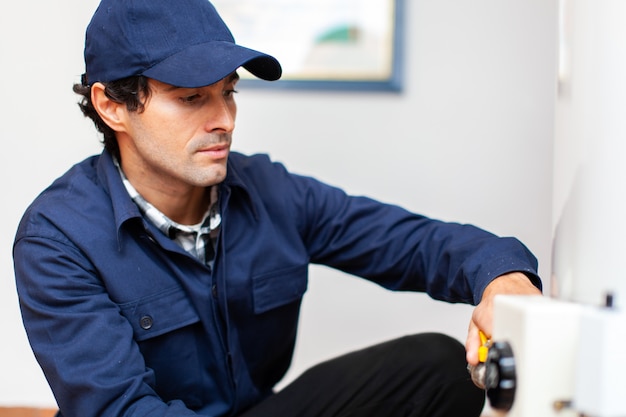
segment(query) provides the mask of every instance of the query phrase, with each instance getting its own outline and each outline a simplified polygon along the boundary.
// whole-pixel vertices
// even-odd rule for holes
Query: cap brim
[[[172,85],[189,88],[199,87],[213,84],[229,75],[242,66],[251,73],[257,77],[265,80],[272,81],[279,79],[282,73],[280,63],[272,56],[225,41],[213,41],[191,46],[171,56],[147,69],[142,75]]]

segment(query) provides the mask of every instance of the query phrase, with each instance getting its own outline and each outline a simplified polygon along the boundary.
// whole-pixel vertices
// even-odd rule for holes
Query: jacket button
[[[151,316],[147,315],[140,317],[140,324],[141,328],[145,330],[149,330],[152,326],[153,324],[153,320]]]

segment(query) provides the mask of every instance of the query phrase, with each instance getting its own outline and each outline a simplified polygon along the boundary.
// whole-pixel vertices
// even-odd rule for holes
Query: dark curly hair
[[[147,78],[143,76],[134,76],[110,82],[104,83],[106,96],[114,102],[125,104],[129,111],[143,112],[144,108],[145,100],[150,96],[150,91]],[[97,128],[103,135],[102,143],[107,151],[108,151],[120,161],[120,154],[116,136],[114,131],[104,122],[95,109],[91,100],[91,86],[82,83],[78,83],[73,85],[73,91],[82,96],[79,106],[84,115],[92,120]]]

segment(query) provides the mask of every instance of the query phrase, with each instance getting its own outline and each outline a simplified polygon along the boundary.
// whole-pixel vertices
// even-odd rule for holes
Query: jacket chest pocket
[[[252,283],[253,287],[253,305],[255,314],[261,314],[268,311],[300,300],[304,294],[307,288],[307,275],[308,269],[307,265],[301,265],[271,272],[253,277]]]
[[[120,305],[122,314],[127,318],[133,329],[134,337],[138,342],[162,335],[180,328],[190,325],[199,321],[199,317],[187,295],[181,287],[174,287],[138,300]]]
[[[134,337],[143,356],[146,366],[152,370],[155,378],[154,389],[164,401],[181,400],[189,407],[198,407],[203,404],[202,381],[203,360],[200,352],[207,348],[199,316],[183,288],[175,287],[119,306],[122,313],[132,326]]]

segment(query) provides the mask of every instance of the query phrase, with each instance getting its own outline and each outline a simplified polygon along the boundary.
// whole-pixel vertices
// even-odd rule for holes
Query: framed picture
[[[264,82],[257,80],[242,69],[240,74],[243,82],[249,85],[268,88],[331,89],[337,90],[402,91],[402,48],[403,26],[401,20],[403,13],[403,0],[211,0],[232,32],[238,44],[265,52],[277,58],[283,67],[283,77],[277,82]]]

